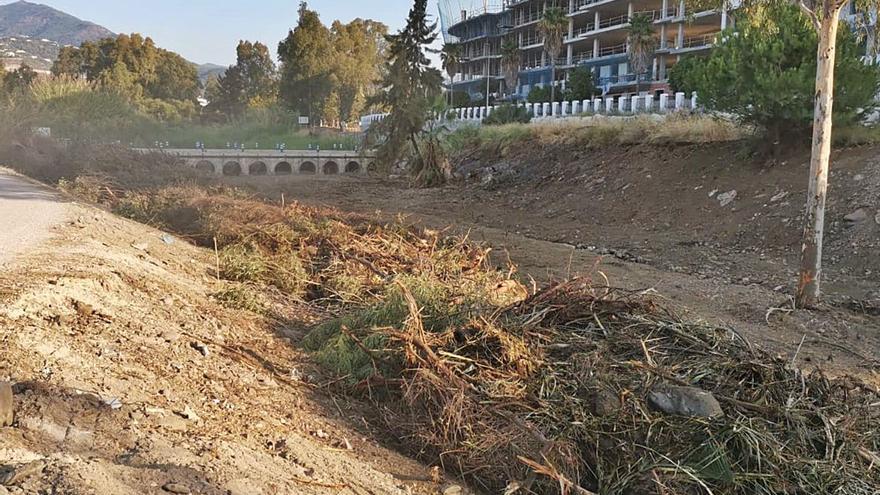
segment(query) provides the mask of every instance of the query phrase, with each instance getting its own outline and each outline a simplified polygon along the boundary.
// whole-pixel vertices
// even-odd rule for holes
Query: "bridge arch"
[[[345,167],[345,174],[355,174],[361,172],[361,166],[359,162],[352,160],[347,163]]]
[[[275,165],[274,171],[274,175],[290,175],[292,172],[292,167],[290,163],[286,161],[281,161]]]
[[[324,175],[335,175],[339,173],[339,166],[336,162],[331,160],[324,163],[322,170]]]
[[[216,172],[214,163],[208,160],[199,160],[195,165],[195,169],[202,172],[209,174],[215,174]]]
[[[267,175],[268,171],[268,168],[265,162],[258,161],[250,164],[248,168],[248,175],[256,175],[258,176]]]
[[[223,165],[223,175],[228,176],[240,176],[242,173],[242,167],[238,162],[234,161],[229,161]]]
[[[299,168],[299,174],[316,174],[317,170],[315,163],[311,161],[304,161]]]

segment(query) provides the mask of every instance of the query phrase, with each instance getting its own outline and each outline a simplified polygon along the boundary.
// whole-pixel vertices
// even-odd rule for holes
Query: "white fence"
[[[672,94],[664,93],[655,99],[653,94],[599,97],[577,101],[567,101],[551,103],[520,103],[516,106],[528,109],[535,120],[599,114],[614,115],[629,115],[643,113],[661,114],[682,111],[693,111],[698,109],[697,95],[694,91],[689,97],[682,92]],[[499,107],[495,106],[480,106],[457,108],[449,111],[445,117],[463,121],[480,122]],[[383,120],[387,114],[373,114],[361,117],[361,129],[366,130],[371,124]],[[438,120],[442,120],[445,116],[438,116]]]

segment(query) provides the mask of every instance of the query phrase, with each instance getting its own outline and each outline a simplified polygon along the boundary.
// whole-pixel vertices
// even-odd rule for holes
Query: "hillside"
[[[45,5],[37,4],[21,0],[7,5],[0,5],[0,37],[21,36],[27,36],[32,38],[52,40],[62,45],[79,45],[85,41],[91,41],[107,37],[114,36],[113,32],[101,26],[78,18]]]
[[[36,70],[50,70],[53,63],[58,55],[61,45],[57,42],[46,39],[38,39],[25,36],[12,36],[8,37],[0,37],[0,64],[4,65],[7,70],[14,70],[24,63]]]

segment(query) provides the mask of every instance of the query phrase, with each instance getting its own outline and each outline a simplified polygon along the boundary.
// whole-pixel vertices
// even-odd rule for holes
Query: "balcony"
[[[696,36],[688,37],[683,40],[682,46],[677,49],[681,50],[705,48],[714,45],[717,37],[720,33],[720,31],[718,32],[710,33]]]
[[[621,43],[621,44],[604,47],[600,47],[598,54],[599,57],[603,57],[621,54],[625,54],[627,51],[627,47],[626,43]]]
[[[514,22],[514,26],[517,27],[523,26],[529,24],[534,23],[540,20],[542,16],[542,12],[531,12],[521,16],[515,16]]]
[[[519,46],[520,49],[533,48],[531,47],[537,46],[543,43],[543,38],[537,35],[532,36],[524,37],[523,38]]]

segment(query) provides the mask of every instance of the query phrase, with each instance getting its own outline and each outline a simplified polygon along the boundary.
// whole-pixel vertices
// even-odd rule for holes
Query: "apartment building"
[[[598,86],[607,94],[635,94],[637,77],[629,68],[627,38],[630,17],[636,14],[648,15],[653,21],[658,42],[649,72],[640,76],[641,92],[658,92],[668,90],[667,77],[669,69],[684,55],[710,49],[718,33],[732,21],[726,10],[689,12],[681,0],[506,0],[498,6],[484,2],[475,9],[463,9],[456,14],[441,12],[446,42],[461,44],[464,60],[460,72],[452,79],[452,90],[466,91],[472,95],[485,95],[486,81],[501,80],[500,45],[504,37],[513,37],[519,45],[521,60],[517,94],[524,98],[532,88],[549,84],[551,76],[550,63],[537,26],[544,10],[554,4],[567,12],[569,22],[562,52],[556,63],[558,84],[564,85],[567,72],[581,65],[592,70]]]

